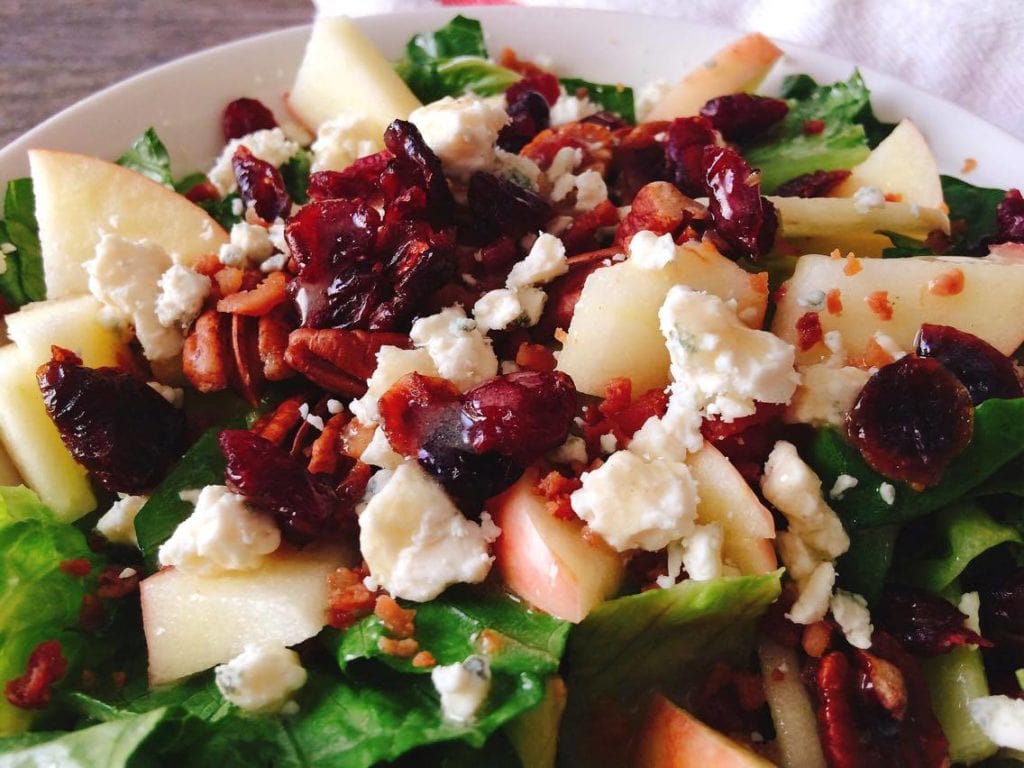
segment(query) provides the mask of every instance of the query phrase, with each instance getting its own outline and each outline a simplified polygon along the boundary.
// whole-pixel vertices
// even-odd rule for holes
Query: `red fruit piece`
[[[220,449],[227,461],[225,472],[225,483],[234,492],[246,497],[251,504],[273,515],[286,538],[297,543],[306,543],[337,531],[346,512],[351,512],[339,503],[336,495],[325,477],[313,475],[296,459],[267,439],[246,430],[223,430],[219,436]]]
[[[403,187],[422,187],[426,193],[429,206],[430,220],[437,222],[447,222],[451,220],[454,207],[454,201],[440,160],[424,141],[418,128],[412,123],[402,120],[394,120],[387,128],[384,135],[384,146],[392,153],[395,172]]]
[[[994,239],[996,243],[1005,242],[1024,242],[1024,200],[1019,189],[1011,189],[1006,192],[1005,198],[997,205],[996,214],[997,231]]]
[[[806,198],[828,196],[835,188],[849,177],[851,172],[847,170],[834,170],[830,171],[816,171],[798,176],[783,183],[776,189],[775,194],[784,197],[802,197]]]
[[[531,91],[538,93],[543,96],[548,105],[554,105],[560,97],[561,87],[557,77],[551,73],[539,71],[528,74],[508,88],[505,93],[507,103],[511,104],[518,100],[524,94]]]
[[[68,661],[63,657],[61,643],[53,639],[38,644],[28,658],[24,674],[7,682],[5,688],[5,697],[10,704],[21,709],[32,710],[43,709],[49,705],[52,695],[52,687],[67,671]]]
[[[923,324],[915,342],[916,354],[935,359],[956,376],[969,392],[973,403],[977,405],[989,399],[1000,398],[1010,399],[1024,397],[1024,389],[1011,359],[983,340],[971,334],[949,326]]]
[[[668,128],[665,149],[665,158],[670,178],[683,193],[691,197],[701,197],[705,192],[705,172],[708,162],[705,156],[705,147],[714,146],[716,136],[710,121],[703,117],[688,117],[674,119]]]
[[[406,457],[414,457],[434,432],[444,423],[452,425],[456,429],[461,429],[459,416],[461,395],[456,387],[446,379],[410,373],[398,380],[379,400],[381,424],[393,448]]]
[[[52,360],[38,368],[37,379],[45,406],[65,445],[79,463],[86,467],[106,489],[113,492],[142,493],[158,483],[171,463],[184,450],[185,420],[183,412],[177,409],[144,382],[114,368],[91,369],[83,366],[80,357],[55,345]]]
[[[336,199],[363,200],[368,204],[382,203],[383,196],[380,186],[380,179],[392,157],[387,150],[358,159],[343,171],[319,171],[311,174],[307,191],[309,198],[313,201]]]
[[[239,146],[232,158],[232,165],[242,199],[246,205],[252,204],[257,215],[265,221],[272,222],[277,218],[288,215],[291,208],[291,200],[279,171],[271,164],[257,157],[245,146]]]
[[[272,129],[278,125],[272,113],[260,100],[250,98],[240,98],[231,102],[226,106],[222,115],[221,124],[225,142],[235,139],[260,130]]]
[[[513,92],[512,88],[516,88],[517,82],[506,94],[509,123],[500,130],[496,146],[509,152],[517,153],[539,133],[550,125],[550,114],[549,103],[544,94],[532,88]]]
[[[966,616],[946,600],[925,590],[900,586],[891,586],[886,590],[880,603],[873,612],[878,627],[894,637],[914,655],[927,657],[940,655],[956,647],[968,644],[989,647],[993,644],[965,626]]]
[[[757,175],[737,152],[727,147],[708,146],[703,149],[703,161],[706,174],[706,186],[709,196],[709,207],[716,231],[739,254],[756,259],[766,253],[772,246],[778,225],[777,214],[773,205],[760,195],[760,187]]]
[[[785,410],[785,404],[757,403],[755,413],[726,423],[717,418],[703,420],[701,430],[704,438],[731,460],[749,481],[756,480],[775,443],[781,438],[784,427],[782,416]]]
[[[743,93],[737,93],[711,99],[700,109],[700,114],[709,120],[712,126],[717,130],[729,141],[740,142],[752,140],[769,129],[784,118],[788,112],[788,105],[783,100]]]
[[[878,370],[866,383],[847,418],[849,437],[870,466],[887,477],[923,486],[931,486],[940,481],[948,465],[969,445],[973,432],[973,408],[968,390],[936,359],[908,355]]]
[[[467,195],[470,210],[480,219],[488,223],[501,234],[517,238],[527,233],[540,230],[551,215],[551,206],[537,194],[510,181],[480,171],[471,175]]]

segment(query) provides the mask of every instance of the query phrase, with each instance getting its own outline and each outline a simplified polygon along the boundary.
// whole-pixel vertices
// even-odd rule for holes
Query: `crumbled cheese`
[[[175,407],[179,409],[183,407],[185,394],[184,389],[168,386],[156,381],[148,381],[148,386],[158,393],[168,402]]]
[[[553,451],[549,453],[548,457],[552,462],[562,464],[569,464],[578,463],[583,464],[587,463],[589,457],[585,440],[578,436],[570,435],[564,443]]]
[[[259,567],[266,556],[278,548],[281,541],[280,530],[271,516],[251,508],[243,497],[235,494],[224,486],[211,485],[203,488],[198,495],[193,513],[177,527],[171,536],[159,549],[158,558],[161,566],[172,565],[183,571],[200,574],[210,574],[224,571],[251,570]]]
[[[588,170],[575,177],[576,197],[575,210],[581,212],[590,211],[608,199],[608,192],[606,183],[601,174],[594,170]]]
[[[557,151],[550,164],[546,173],[549,180],[555,180],[560,177],[573,171],[583,161],[583,152],[579,147],[565,146]]]
[[[976,698],[967,703],[971,717],[989,740],[1000,747],[1024,751],[1024,699],[1014,699],[1003,695]]]
[[[528,286],[534,286],[546,283],[568,272],[568,266],[565,247],[560,239],[547,233],[540,233],[534,242],[527,256],[513,266],[506,281],[506,288],[513,289]]]
[[[826,296],[825,291],[817,290],[806,292],[796,300],[798,305],[806,309],[815,310],[821,310],[825,308]]]
[[[663,78],[659,78],[644,85],[636,91],[636,102],[635,106],[637,119],[641,122],[645,121],[646,117],[671,89],[672,85],[668,81]]]
[[[845,492],[857,486],[859,482],[857,478],[847,474],[839,474],[829,493],[830,498],[838,500],[842,498]]]
[[[290,250],[285,237],[285,230],[286,224],[283,219],[277,217],[267,228],[267,235],[274,249],[287,256],[290,256]]]
[[[886,482],[882,482],[879,487],[878,492],[883,501],[890,506],[894,504],[896,496],[895,487],[891,484]]]
[[[705,416],[719,416],[726,422],[753,414],[757,403],[789,403],[800,378],[794,369],[795,349],[772,333],[747,328],[736,315],[735,302],[727,302],[716,296],[677,285],[671,288],[659,312],[659,322],[671,356],[672,392],[687,400]]]
[[[566,93],[564,88],[558,99],[550,108],[550,126],[557,126],[579,121],[600,111],[600,107],[588,98]]]
[[[275,249],[268,228],[255,224],[250,224],[243,221],[234,223],[230,232],[230,242],[220,246],[218,257],[219,261],[223,264],[244,269],[251,264],[260,264],[273,255]]]
[[[977,591],[973,591],[962,594],[957,606],[959,611],[966,616],[964,623],[967,628],[979,634],[981,633],[979,611],[980,613],[980,596]]]
[[[289,257],[282,253],[280,253],[268,258],[260,264],[260,270],[264,273],[274,272],[283,270],[287,264]]]
[[[96,521],[96,530],[112,543],[125,545],[138,546],[138,542],[134,526],[134,520],[144,504],[148,501],[148,496],[141,496],[121,494],[119,499],[112,504],[109,510]]]
[[[412,326],[410,337],[415,346],[426,350],[440,376],[450,380],[462,391],[466,391],[497,374],[498,360],[492,348],[490,339],[478,328],[476,323],[466,317],[464,310],[459,306],[451,306],[437,314],[419,319]]]
[[[429,376],[439,376],[438,371],[428,352],[423,349],[408,350],[392,346],[382,346],[376,355],[377,362],[373,373],[367,382],[367,392],[363,397],[352,401],[349,406],[350,411],[364,424],[368,425],[379,421],[378,401],[389,388],[403,376],[414,372]]]
[[[799,588],[800,597],[788,616],[794,623],[812,623],[824,617],[835,576],[832,562],[849,548],[849,539],[838,517],[822,497],[821,480],[800,457],[792,443],[778,441],[770,454],[761,483],[764,495],[787,519],[789,529],[778,534],[777,543],[781,559]],[[828,593],[822,599],[822,591],[827,581]]]
[[[795,392],[786,414],[787,421],[794,423],[805,423],[816,427],[827,426],[841,427],[845,422],[846,415],[852,407],[870,376],[869,372],[852,366],[835,365],[836,357],[824,362],[805,366],[799,369],[801,384]]]
[[[219,665],[214,670],[216,686],[225,699],[241,709],[252,712],[269,714],[281,711],[289,701],[294,693],[303,687],[307,679],[307,674],[296,652],[279,645],[265,644],[246,644],[240,654],[225,664]]]
[[[486,332],[493,330],[503,330],[524,319],[524,310],[520,300],[518,291],[504,288],[489,291],[485,293],[477,300],[472,309],[473,315],[481,331]]]
[[[607,433],[600,436],[599,441],[600,447],[603,453],[610,454],[614,452],[617,448],[617,437],[612,433]]]
[[[359,516],[360,533],[359,546],[374,581],[396,597],[421,602],[432,600],[450,585],[457,583],[480,583],[488,575],[493,560],[488,551],[489,537],[482,527],[467,519],[452,502],[441,486],[428,475],[415,460],[408,460],[387,475],[382,485],[373,488],[371,496]]]
[[[682,542],[672,542],[666,546],[666,573],[657,577],[654,581],[659,588],[667,589],[673,586],[678,580],[680,575],[682,574],[684,549]]]
[[[300,147],[296,142],[289,140],[280,128],[276,127],[272,129],[260,130],[230,141],[224,148],[207,175],[211,183],[215,186],[222,197],[226,196],[238,188],[232,164],[232,159],[239,146],[245,146],[257,158],[277,167],[281,166],[299,151]]]
[[[317,136],[311,147],[312,152],[311,171],[316,172],[331,170],[342,171],[349,167],[355,160],[373,154],[379,150],[381,145],[379,133],[374,124],[363,116],[350,113],[344,113],[321,124],[317,132]]]
[[[907,355],[907,353],[890,335],[880,332],[873,333],[873,339],[877,345],[891,357],[894,361],[898,360]]]
[[[542,172],[537,164],[528,157],[514,153],[508,152],[496,146],[495,151],[495,165],[492,172],[499,177],[533,190],[537,190]]]
[[[239,196],[231,200],[231,212],[234,217],[241,217],[245,212],[245,204]]]
[[[823,341],[827,349],[835,356],[843,355],[844,349],[844,344],[842,334],[839,330],[833,330],[825,333],[823,337]]]
[[[630,263],[642,269],[653,270],[660,270],[675,260],[676,254],[676,246],[670,234],[658,235],[646,229],[635,233],[630,241],[628,248]]]
[[[884,207],[886,201],[885,196],[882,190],[876,187],[868,186],[862,186],[856,190],[853,196],[853,200],[855,208],[860,214],[867,214],[871,209]]]
[[[471,95],[456,98],[446,97],[414,110],[408,118],[420,131],[425,142],[439,157],[447,175],[461,181],[467,181],[474,172],[490,170],[495,162],[495,144],[500,130],[507,124],[509,118],[502,105]]]
[[[431,671],[431,680],[440,697],[441,709],[445,720],[456,723],[467,723],[473,720],[487,698],[491,683],[491,674],[488,660],[484,656],[474,655],[459,663],[434,667]]]
[[[174,264],[160,278],[158,284],[160,292],[156,300],[155,308],[158,321],[166,327],[174,327],[187,328],[200,312],[211,289],[211,279],[184,265]]]
[[[628,449],[649,460],[658,459],[669,461],[683,461],[687,454],[700,450],[704,441],[700,430],[702,418],[698,409],[693,407],[686,396],[672,390],[664,417],[651,416],[633,436]]]
[[[329,414],[336,415],[344,412],[345,408],[342,402],[333,398],[329,398],[326,403],[326,406]]]
[[[83,265],[89,277],[89,291],[104,305],[123,322],[131,324],[148,360],[160,360],[174,357],[182,351],[184,337],[180,328],[165,326],[157,316],[157,301],[160,294],[160,282],[164,274],[174,266],[171,257],[158,245],[149,241],[134,241],[104,233],[96,247],[96,256]]]
[[[683,541],[682,561],[689,578],[695,581],[706,581],[718,578],[722,575],[724,566],[722,552],[724,541],[724,532],[721,526],[716,523],[698,525]]]
[[[639,548],[654,552],[688,535],[694,529],[698,499],[696,482],[685,464],[662,460],[647,461],[631,451],[617,451],[602,466],[581,476],[582,487],[571,494],[570,500],[573,510],[613,547],[620,551]]]
[[[830,601],[830,608],[836,622],[842,631],[848,643],[853,647],[865,650],[871,647],[873,629],[866,600],[860,595],[842,590],[836,590]]]
[[[387,469],[395,469],[405,460],[401,455],[394,451],[383,429],[378,427],[360,457],[361,461],[369,465]]]

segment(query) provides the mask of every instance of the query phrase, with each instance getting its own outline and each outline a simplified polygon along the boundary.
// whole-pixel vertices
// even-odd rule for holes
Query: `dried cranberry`
[[[738,93],[710,99],[700,110],[700,114],[709,120],[713,127],[731,142],[742,142],[751,140],[762,134],[785,117],[788,112],[788,105],[783,100],[743,93]]]
[[[276,128],[277,124],[272,112],[259,100],[251,98],[240,98],[231,102],[226,106],[222,115],[221,124],[225,142],[236,139],[257,131]]]
[[[370,204],[383,201],[380,186],[380,179],[392,157],[391,152],[383,151],[358,159],[343,171],[319,171],[311,174],[307,191],[309,198],[314,201],[338,199],[362,200]]]
[[[184,448],[185,416],[144,382],[114,368],[91,369],[83,366],[80,357],[69,351],[53,346],[53,358],[38,369],[37,378],[45,406],[64,443],[76,460],[88,469],[105,488],[113,492],[139,493],[154,487]]]
[[[703,420],[701,430],[704,438],[732,461],[748,480],[755,480],[777,441],[782,438],[784,427],[782,416],[785,410],[785,405],[765,403],[757,403],[755,413],[749,416],[735,419],[728,423],[717,418]]]
[[[973,433],[973,409],[969,392],[941,363],[934,359],[908,355],[878,370],[869,378],[847,417],[849,436],[869,465],[887,477],[924,486],[934,485],[939,481],[948,466],[969,444]]]
[[[384,231],[385,240],[390,232],[394,232],[398,245],[388,249],[390,256],[385,264],[391,295],[374,310],[369,318],[368,329],[376,331],[386,331],[406,327],[416,313],[419,303],[453,276],[456,264],[453,238],[450,230],[434,231],[429,225],[402,222],[393,227],[386,227]]]
[[[445,379],[410,373],[398,380],[379,400],[382,427],[392,446],[397,452],[410,457],[415,456],[431,435],[441,427],[442,423],[453,423],[460,430],[461,395],[452,383]]]
[[[601,110],[578,121],[583,123],[599,125],[612,131],[616,131],[630,126],[630,124],[618,114],[605,110]]]
[[[995,238],[995,242],[1024,242],[1024,200],[1019,189],[1011,189],[1006,192],[1004,199],[998,205],[996,209],[996,222],[997,226]]]
[[[981,626],[985,636],[993,641],[995,647],[988,650],[985,655],[985,661],[994,692],[1017,693],[1020,689],[1015,677],[1015,672],[1024,666],[1024,568],[1018,568],[1008,574],[1002,570],[990,579],[991,583],[984,586],[980,591],[980,610]]]
[[[454,207],[454,201],[440,160],[425,142],[418,128],[412,123],[402,120],[394,120],[387,128],[384,135],[384,146],[392,153],[395,171],[404,187],[416,186],[424,188],[429,203],[431,220],[437,222],[447,222],[451,220]]]
[[[251,504],[273,515],[286,538],[298,543],[306,543],[337,530],[343,521],[342,515],[349,510],[342,509],[334,492],[324,477],[310,474],[300,461],[268,440],[248,430],[223,430],[219,437],[220,448],[227,461],[225,472],[225,484],[234,492],[246,497]]]
[[[522,371],[490,379],[464,395],[464,416],[469,444],[478,452],[493,451],[527,464],[564,442],[576,411],[576,390],[570,378],[562,372]]]
[[[802,197],[806,198],[827,196],[851,175],[849,170],[837,170],[825,171],[819,170],[793,178],[783,183],[775,191],[775,195],[783,197]]]
[[[461,510],[467,515],[474,516],[481,511],[486,500],[499,494],[515,482],[523,473],[524,467],[511,459],[494,452],[477,453],[464,443],[464,433],[461,429],[456,431],[440,430],[431,436],[416,454],[421,466],[442,484]]]
[[[915,588],[894,585],[887,588],[879,604],[872,612],[878,627],[892,635],[913,654],[928,657],[943,654],[955,647],[967,644],[990,646],[989,642],[965,626],[966,616],[945,599],[927,591]]]
[[[496,145],[507,152],[517,153],[524,147],[540,132],[550,126],[550,112],[549,105],[544,95],[535,90],[525,90],[514,96],[507,96],[508,102],[507,111],[510,121],[500,130]]]
[[[243,145],[238,147],[232,158],[232,165],[242,199],[247,204],[253,204],[256,214],[265,221],[272,222],[278,217],[287,216],[291,208],[291,200],[280,172],[271,164],[254,156],[250,150]]]
[[[666,181],[668,177],[665,147],[660,143],[652,143],[646,146],[621,148],[615,154],[610,172],[609,197],[618,205],[629,205],[641,188],[653,182]]]
[[[535,92],[543,96],[548,105],[554,105],[558,100],[561,94],[561,86],[557,77],[549,72],[538,71],[526,75],[508,88],[505,92],[506,103],[511,104],[517,101],[528,92]]]
[[[919,332],[915,344],[917,354],[935,359],[956,376],[969,392],[973,403],[977,405],[989,399],[1000,398],[1010,399],[1024,397],[1024,390],[1012,360],[991,345],[976,336],[949,326],[923,324]]]
[[[710,121],[703,117],[690,117],[674,119],[668,128],[665,149],[665,159],[668,167],[669,177],[683,193],[691,197],[701,197],[706,192],[705,173],[708,162],[705,156],[705,146],[714,145],[716,137]]]
[[[760,195],[760,187],[755,173],[737,152],[727,147],[708,146],[703,149],[703,160],[706,171],[706,184],[709,195],[709,209],[712,215],[715,229],[738,253],[755,259],[764,254],[771,248],[778,225],[778,219],[773,204]]]
[[[30,710],[44,709],[50,702],[52,695],[52,686],[67,673],[68,663],[63,654],[60,642],[55,640],[43,641],[33,649],[27,661],[25,673],[21,676],[7,682],[5,688],[5,697],[10,704],[21,709]]]
[[[501,234],[517,238],[529,232],[541,229],[551,214],[551,207],[544,199],[530,190],[509,181],[479,170],[470,177],[467,197],[470,208],[476,216],[490,224]]]

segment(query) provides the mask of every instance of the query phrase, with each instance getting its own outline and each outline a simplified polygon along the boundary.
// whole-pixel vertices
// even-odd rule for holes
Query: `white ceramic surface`
[[[0,181],[27,174],[26,150],[35,147],[72,150],[109,158],[117,157],[147,126],[154,125],[170,149],[176,175],[206,168],[220,147],[219,117],[224,104],[242,95],[261,98],[280,115],[284,113],[282,94],[288,89],[302,54],[309,28],[295,27],[232,43],[192,55],[151,70],[95,94],[46,121],[0,151]],[[559,71],[594,79],[640,86],[658,77],[675,79],[739,33],[728,30],[648,16],[569,9],[482,7],[464,11],[483,22],[493,54],[510,45],[523,57],[548,56]],[[871,70],[862,70],[872,93],[876,112],[885,120],[908,116],[919,124],[930,141],[942,171],[958,175],[966,157],[977,159],[977,169],[964,177],[975,184],[1007,187],[1024,185],[1024,144],[958,107]],[[436,8],[415,12],[363,18],[357,20],[388,56],[398,56],[409,35],[443,25],[456,12],[452,9]],[[824,82],[849,77],[853,63],[802,47],[781,43],[787,55],[761,89],[772,94],[785,74],[806,71]]]

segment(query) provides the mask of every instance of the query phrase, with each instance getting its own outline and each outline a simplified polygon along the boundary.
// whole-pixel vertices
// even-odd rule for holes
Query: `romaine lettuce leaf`
[[[949,208],[949,217],[951,222],[962,222],[962,226],[954,227],[954,233],[948,252],[954,254],[968,254],[983,253],[987,250],[980,244],[984,237],[993,235],[996,230],[996,208],[1006,194],[1002,189],[977,187],[955,177],[942,175],[941,180],[944,200]]]
[[[0,304],[6,304],[8,311],[33,301],[46,299],[46,290],[36,216],[33,186],[30,177],[8,181],[4,199],[4,220],[0,220]]]
[[[631,124],[635,124],[636,120],[635,111],[634,92],[632,88],[621,84],[600,84],[577,78],[560,78],[560,82],[570,96],[580,90],[586,90],[588,99],[601,107],[601,109],[615,113]]]
[[[0,487],[0,529],[20,520],[39,520],[47,522],[54,522],[53,513],[39,499],[35,492],[24,486],[11,486],[9,487]]]
[[[172,175],[169,154],[164,144],[157,134],[154,128],[150,127],[134,141],[130,148],[116,160],[117,164],[142,174],[159,183],[172,189],[175,187]]]

